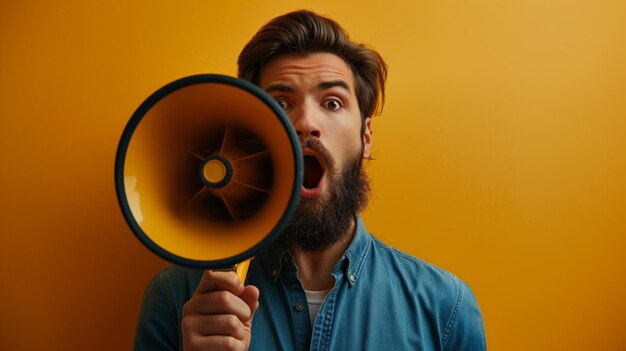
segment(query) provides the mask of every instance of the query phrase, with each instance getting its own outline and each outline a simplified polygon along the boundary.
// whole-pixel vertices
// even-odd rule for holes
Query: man
[[[257,84],[273,97],[287,112],[300,138],[305,158],[305,174],[300,203],[293,220],[277,241],[252,261],[245,287],[233,272],[201,271],[172,266],[161,272],[152,282],[146,291],[137,329],[135,349],[141,350],[485,350],[485,342],[482,318],[472,291],[452,274],[396,250],[380,242],[367,232],[358,214],[367,202],[369,186],[361,161],[369,157],[372,140],[371,119],[382,107],[387,68],[379,54],[363,45],[350,41],[338,23],[308,11],[298,11],[276,18],[260,29],[243,50],[238,60],[239,77]]]

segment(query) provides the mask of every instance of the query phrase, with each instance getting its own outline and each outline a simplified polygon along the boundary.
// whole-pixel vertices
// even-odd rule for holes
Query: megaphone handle
[[[242,283],[245,283],[245,281],[250,262],[253,258],[250,258],[236,265],[236,273],[240,279]]]
[[[253,259],[251,258],[237,264],[235,264],[227,268],[214,268],[211,270],[216,271],[222,271],[227,272],[234,271],[237,275],[242,283],[245,283],[245,281],[250,262]]]

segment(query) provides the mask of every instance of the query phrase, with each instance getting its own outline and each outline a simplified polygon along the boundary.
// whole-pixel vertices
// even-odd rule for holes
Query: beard
[[[346,237],[350,228],[356,220],[357,213],[364,209],[369,199],[370,183],[362,164],[362,150],[348,159],[344,167],[338,172],[332,172],[335,168],[333,159],[321,143],[307,140],[303,142],[303,147],[308,147],[319,153],[324,160],[328,174],[328,180],[325,191],[319,198],[302,198],[296,209],[294,216],[281,235],[281,240],[289,247],[308,252],[322,251],[332,246]]]

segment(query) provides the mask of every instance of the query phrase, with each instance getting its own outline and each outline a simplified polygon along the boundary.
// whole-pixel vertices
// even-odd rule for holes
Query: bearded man
[[[260,86],[284,108],[299,136],[305,160],[305,174],[301,197],[295,216],[277,241],[252,260],[244,286],[234,272],[196,270],[172,266],[159,273],[147,288],[137,328],[135,350],[482,350],[486,348],[482,318],[476,301],[469,287],[450,273],[385,245],[368,233],[359,215],[368,200],[369,185],[361,160],[369,158],[372,141],[371,119],[382,108],[387,67],[380,55],[364,45],[350,41],[343,29],[334,21],[309,11],[296,11],[276,18],[261,28],[241,52],[238,62],[239,76]]]

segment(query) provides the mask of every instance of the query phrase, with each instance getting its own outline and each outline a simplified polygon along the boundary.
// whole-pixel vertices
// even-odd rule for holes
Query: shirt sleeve
[[[443,341],[444,349],[448,350],[481,351],[486,350],[486,341],[483,320],[478,304],[474,295],[470,288],[463,282],[457,279],[458,287],[458,291],[456,304],[445,331]]]
[[[145,291],[136,328],[134,348],[135,351],[154,350],[179,350],[178,333],[179,328],[177,312],[168,279],[168,269],[162,271],[156,276],[152,280]]]

